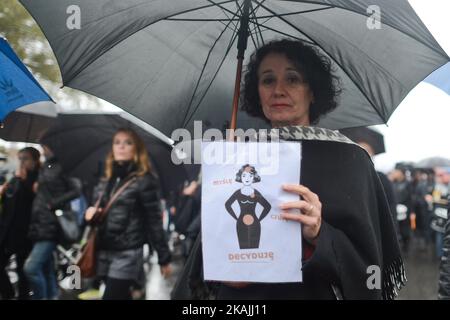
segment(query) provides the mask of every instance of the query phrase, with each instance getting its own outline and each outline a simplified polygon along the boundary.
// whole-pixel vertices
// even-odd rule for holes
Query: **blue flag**
[[[3,121],[8,114],[16,109],[26,105],[41,101],[52,101],[51,97],[46,92],[40,85],[26,67],[20,60],[4,38],[0,38],[0,121]]]

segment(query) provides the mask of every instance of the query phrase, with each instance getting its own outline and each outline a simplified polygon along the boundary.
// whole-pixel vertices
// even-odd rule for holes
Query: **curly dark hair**
[[[339,78],[334,75],[329,58],[319,53],[317,49],[302,42],[288,39],[275,40],[266,44],[255,51],[250,58],[244,77],[244,82],[241,91],[242,92],[241,109],[249,114],[249,115],[262,118],[268,121],[263,112],[258,91],[258,70],[262,61],[268,54],[273,53],[283,54],[295,67],[300,72],[304,79],[309,84],[314,96],[314,102],[310,105],[309,116],[311,124],[316,124],[320,117],[333,110],[337,107],[337,99],[341,91]]]
[[[242,166],[238,172],[237,171],[235,181],[239,182],[243,182],[242,181],[241,177],[246,168],[251,168],[250,173],[253,174],[253,183],[256,183],[261,181],[261,177],[258,174],[254,166],[252,166],[248,164]]]

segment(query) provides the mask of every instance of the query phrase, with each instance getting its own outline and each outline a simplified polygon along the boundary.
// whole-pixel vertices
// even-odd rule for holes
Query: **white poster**
[[[296,142],[266,143],[203,142],[202,147],[202,243],[205,280],[256,282],[302,282],[301,263],[302,251],[300,223],[281,219],[280,203],[299,200],[299,195],[282,191],[282,185],[287,183],[298,184],[300,180],[301,144]]]

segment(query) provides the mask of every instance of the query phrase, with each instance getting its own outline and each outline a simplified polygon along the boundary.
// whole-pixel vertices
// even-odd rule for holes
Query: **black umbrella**
[[[49,146],[58,158],[67,173],[83,180],[91,188],[104,173],[104,161],[111,148],[113,134],[120,128],[132,128],[144,140],[153,166],[160,179],[163,195],[168,196],[172,190],[178,190],[188,177],[183,166],[173,164],[171,160],[171,153],[172,147],[154,136],[135,123],[126,119],[126,115],[119,113],[107,113],[78,112],[74,113],[60,113],[57,118],[56,124],[50,128],[41,139],[41,143]]]
[[[333,129],[386,123],[390,116],[409,91],[434,70],[447,62],[449,58],[432,36],[406,0],[317,0],[313,1],[237,0],[95,0],[20,0],[40,26],[54,51],[60,67],[64,85],[81,90],[102,98],[137,116],[169,136],[175,128],[183,127],[192,128],[193,120],[208,120],[213,128],[221,128],[225,120],[230,119],[231,104],[234,110],[231,124],[233,128],[239,99],[240,78],[244,61],[254,49],[271,40],[283,37],[301,40],[314,46],[322,53],[330,57],[344,89],[339,107],[321,119],[319,126]],[[238,127],[256,126],[262,123],[250,122],[246,116],[240,114]],[[69,7],[78,9],[70,14],[66,13]]]
[[[352,140],[357,143],[365,142],[371,146],[373,150],[375,155],[380,154],[385,152],[384,136],[377,131],[364,127],[358,127],[352,128],[338,130]]]
[[[56,105],[52,102],[40,102],[23,107],[9,114],[5,119],[0,129],[0,138],[9,141],[20,142],[37,143],[47,129],[54,124],[57,114]]]
[[[425,168],[444,167],[450,167],[450,159],[442,157],[430,157],[421,160],[416,163],[415,166],[419,168]]]

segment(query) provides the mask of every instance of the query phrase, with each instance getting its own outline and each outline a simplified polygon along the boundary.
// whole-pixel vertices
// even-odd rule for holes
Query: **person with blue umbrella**
[[[6,39],[0,37],[0,122],[2,122],[8,114],[16,109],[26,105],[42,101],[52,101],[52,99],[44,89],[40,85],[27,68],[21,61],[10,46]]]

